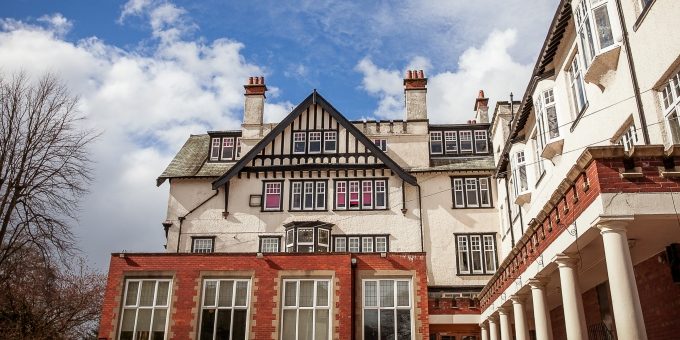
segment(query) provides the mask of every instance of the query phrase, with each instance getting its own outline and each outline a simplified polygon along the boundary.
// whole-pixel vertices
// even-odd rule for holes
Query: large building
[[[100,339],[346,339],[517,340],[538,339],[671,339],[680,334],[680,245],[680,164],[680,122],[677,116],[680,105],[680,6],[671,0],[561,0],[527,88],[520,101],[497,102],[492,113],[482,90],[474,101],[475,117],[466,124],[430,124],[426,108],[427,80],[422,71],[407,71],[404,81],[405,118],[398,121],[350,121],[328,100],[314,90],[277,125],[262,122],[267,87],[262,77],[247,80],[242,129],[192,135],[158,179],[158,185],[169,181],[168,211],[163,226],[167,240],[165,253],[112,253],[99,334]]]

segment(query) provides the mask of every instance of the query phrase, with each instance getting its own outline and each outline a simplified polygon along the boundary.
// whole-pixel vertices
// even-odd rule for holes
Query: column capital
[[[610,233],[610,232],[619,233],[625,233],[627,228],[634,219],[633,215],[600,215],[594,224],[599,229],[601,234]]]
[[[511,300],[513,304],[523,304],[528,296],[529,295],[525,294],[518,293],[511,296],[510,295],[510,300]]]
[[[497,310],[500,316],[501,315],[509,315],[511,313],[510,308],[509,308],[506,306],[500,306],[502,307],[498,307]]]
[[[486,323],[483,322],[479,324],[479,327],[483,330],[487,330],[488,327]]]
[[[491,315],[490,314],[488,318],[487,316],[487,321],[490,323],[494,323],[494,324],[498,322],[498,316],[494,314]]]
[[[533,289],[542,289],[546,287],[548,283],[548,278],[542,277],[535,277],[528,280],[527,279],[527,284]]]
[[[573,268],[577,265],[578,259],[569,254],[562,253],[558,253],[552,260],[552,262],[555,262],[558,266],[559,267],[566,267]]]

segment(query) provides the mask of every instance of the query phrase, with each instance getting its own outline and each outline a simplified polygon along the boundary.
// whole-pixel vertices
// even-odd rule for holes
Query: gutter
[[[645,144],[650,145],[650,138],[641,98],[640,89],[633,58],[628,35],[628,31],[622,9],[621,4],[621,0],[616,0],[617,10],[621,27],[622,27],[623,37],[623,41],[626,53],[629,70],[630,71],[632,84],[641,127]]]
[[[203,201],[193,208],[188,212],[185,215],[178,217],[179,225],[179,235],[178,233],[176,252],[179,253],[180,249],[180,242],[181,238],[183,221],[187,218],[186,217],[192,213],[207,202],[218,195],[219,191],[219,189],[215,189],[215,193]]]

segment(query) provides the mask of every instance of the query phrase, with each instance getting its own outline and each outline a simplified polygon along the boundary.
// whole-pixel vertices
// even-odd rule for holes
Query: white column
[[[509,310],[507,307],[499,307],[498,310],[500,322],[500,328],[501,340],[513,340],[512,336],[510,319]]]
[[[485,323],[481,323],[480,325],[481,331],[481,340],[489,340],[489,336],[487,326]]]
[[[525,314],[525,310],[524,305],[526,296],[522,294],[518,294],[510,297],[512,301],[515,329],[515,340],[529,340],[529,335],[527,322]]]
[[[582,294],[579,287],[577,271],[576,266],[577,260],[564,254],[558,254],[553,260],[558,264],[560,279],[567,338],[570,340],[586,340],[588,339],[582,300]]]
[[[532,293],[533,310],[536,335],[536,339],[548,340],[552,340],[553,338],[550,315],[547,304],[547,299],[545,287],[546,285],[544,281],[536,278],[533,278],[527,281],[531,287]]]
[[[494,315],[493,315],[488,318],[489,326],[489,330],[490,340],[500,340],[498,324],[498,320],[496,316]]]
[[[629,220],[601,220],[598,225],[602,235],[613,310],[617,334],[618,338],[622,340],[646,340],[647,336],[636,283],[627,237],[626,226]]]

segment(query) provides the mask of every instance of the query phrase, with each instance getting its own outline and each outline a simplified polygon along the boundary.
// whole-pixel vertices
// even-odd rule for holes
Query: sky
[[[433,123],[461,123],[473,118],[473,102],[482,88],[493,104],[497,100],[508,100],[510,92],[521,98],[558,1],[545,0],[301,1],[165,1],[153,0],[107,1],[75,0],[68,1],[4,0],[0,14],[0,74],[7,76],[22,70],[35,80],[47,71],[56,74],[80,100],[78,109],[88,124],[103,134],[89,149],[95,164],[95,179],[81,207],[80,219],[74,229],[80,249],[93,267],[107,269],[110,252],[130,251],[162,252],[165,241],[161,222],[165,220],[168,198],[168,183],[156,188],[155,180],[189,136],[210,130],[239,129],[243,111],[243,86],[249,76],[264,76],[268,87],[265,120],[276,123],[315,89],[350,119],[403,119],[403,77],[407,69],[423,69],[428,79],[428,116]]]

